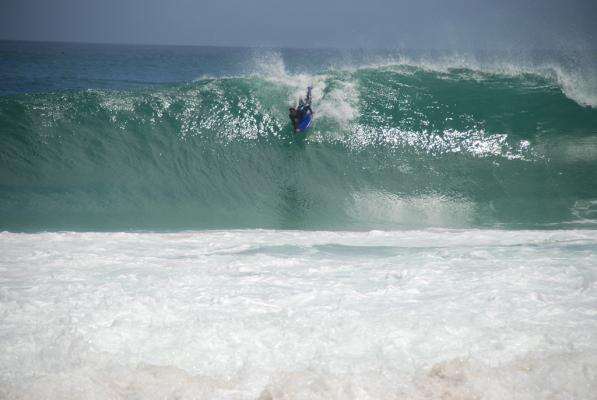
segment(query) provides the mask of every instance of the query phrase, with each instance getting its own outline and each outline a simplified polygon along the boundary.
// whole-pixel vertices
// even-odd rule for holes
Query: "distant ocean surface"
[[[0,399],[105,399],[595,399],[597,385],[597,53],[577,51],[483,52],[265,49],[12,42],[0,41],[0,349]],[[309,86],[313,85],[314,123],[306,134],[293,134],[287,112]]]

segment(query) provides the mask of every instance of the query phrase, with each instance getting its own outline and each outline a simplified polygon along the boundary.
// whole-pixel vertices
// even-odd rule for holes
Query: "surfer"
[[[306,102],[301,97],[299,100],[299,104],[297,108],[291,107],[289,109],[289,117],[293,125],[295,132],[300,132],[301,130],[299,127],[301,123],[309,114],[314,115],[313,111],[311,108],[311,91],[312,87],[310,85],[307,90]]]
[[[299,104],[298,108],[290,107],[289,110],[289,116],[292,122],[294,128],[296,132],[300,132],[300,128],[298,127],[302,120],[310,113],[312,114],[313,112],[309,104]]]

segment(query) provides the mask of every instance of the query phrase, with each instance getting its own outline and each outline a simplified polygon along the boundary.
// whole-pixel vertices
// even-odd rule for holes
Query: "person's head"
[[[289,110],[289,114],[291,115],[295,115],[296,113],[296,109],[294,107],[290,107]]]

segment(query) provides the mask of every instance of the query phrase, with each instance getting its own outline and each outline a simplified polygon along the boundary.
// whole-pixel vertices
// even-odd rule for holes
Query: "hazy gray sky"
[[[292,2],[277,0],[0,0],[0,39],[162,44],[296,47],[456,48],[528,48],[597,47],[597,0],[412,0],[305,0]]]

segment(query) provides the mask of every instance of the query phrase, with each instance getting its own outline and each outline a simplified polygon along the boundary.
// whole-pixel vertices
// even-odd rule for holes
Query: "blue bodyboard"
[[[310,125],[312,121],[313,117],[312,113],[310,112],[308,112],[302,120],[298,123],[296,127],[301,132],[305,131]]]

